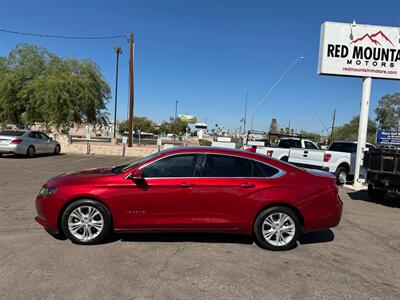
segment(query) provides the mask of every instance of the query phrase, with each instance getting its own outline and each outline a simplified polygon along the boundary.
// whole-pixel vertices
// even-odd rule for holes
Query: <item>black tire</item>
[[[110,213],[107,207],[103,204],[97,201],[89,199],[80,199],[70,204],[65,210],[62,217],[61,223],[64,234],[74,243],[84,245],[90,245],[102,243],[108,237],[111,232],[112,228],[112,218]],[[101,215],[102,219],[104,223],[102,228],[98,235],[91,239],[87,240],[81,239],[73,235],[70,230],[68,224],[68,220],[72,212],[79,207],[93,207],[98,210]]]
[[[348,180],[349,174],[349,170],[347,167],[343,166],[339,166],[336,171],[335,174],[336,180],[336,184],[340,186],[345,185]],[[344,179],[343,177],[343,173],[345,177]]]
[[[281,161],[288,162],[288,158],[289,157],[285,156],[281,158]]]
[[[55,146],[54,155],[59,155],[61,151],[61,149],[60,145],[57,145]]]
[[[3,153],[0,153],[0,159],[3,155]]]
[[[380,201],[384,200],[384,198],[388,191],[374,188],[372,184],[369,184],[368,187],[368,193],[369,197],[371,200]]]
[[[293,249],[296,245],[301,233],[301,224],[297,215],[294,211],[289,208],[281,206],[274,206],[276,207],[271,207],[261,212],[257,217],[254,223],[253,229],[256,242],[261,247],[269,250],[278,251]],[[268,217],[278,213],[283,213],[290,217],[294,224],[295,230],[294,234],[291,240],[287,243],[283,245],[274,245],[269,242],[264,236],[262,231],[263,231],[264,222]]]
[[[31,158],[35,156],[35,148],[33,146],[29,146],[27,150],[27,154],[26,152],[27,157]]]

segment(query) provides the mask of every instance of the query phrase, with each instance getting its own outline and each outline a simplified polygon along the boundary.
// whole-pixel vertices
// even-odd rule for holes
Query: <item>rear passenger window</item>
[[[203,172],[202,177],[252,177],[252,164],[251,160],[243,158],[223,155],[219,155],[207,154],[205,168]]]
[[[273,167],[266,164],[254,161],[253,168],[253,177],[271,177],[275,175],[279,172],[279,170]]]

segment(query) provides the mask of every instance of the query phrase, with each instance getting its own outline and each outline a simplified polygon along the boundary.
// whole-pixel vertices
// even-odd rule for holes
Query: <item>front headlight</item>
[[[53,195],[60,189],[58,188],[41,188],[41,189],[39,193],[40,195],[45,196]]]

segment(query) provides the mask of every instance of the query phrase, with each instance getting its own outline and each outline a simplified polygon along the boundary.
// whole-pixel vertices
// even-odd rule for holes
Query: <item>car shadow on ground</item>
[[[370,199],[370,198],[367,191],[353,191],[355,192],[350,192],[348,193],[349,197],[353,200],[359,201],[363,201],[373,203],[379,204],[384,206],[396,208],[400,208],[400,195],[391,193],[393,194],[388,194],[382,199]]]
[[[19,154],[3,154],[0,158],[1,159],[33,159],[42,157],[55,156],[62,156],[66,154],[62,153],[55,155],[50,153],[48,154],[35,154],[35,156],[33,157],[29,157],[25,155]]]
[[[222,243],[245,244],[252,244],[255,242],[252,237],[244,235],[220,233],[166,233],[132,233],[116,234],[111,238],[109,242],[114,242],[118,241],[125,242],[185,242],[208,243]],[[299,240],[299,244],[310,244],[330,242],[334,240],[334,234],[330,229],[321,231],[303,234]]]
[[[334,235],[333,231],[331,229],[327,229],[325,230],[307,233],[305,233],[300,237],[299,242],[301,244],[308,244],[325,243],[333,241],[335,236]]]
[[[165,232],[161,233],[131,233],[115,234],[111,241],[132,242],[185,242],[208,243],[228,243],[247,244],[251,244],[255,241],[252,238],[244,235],[231,234],[217,233],[174,233]]]

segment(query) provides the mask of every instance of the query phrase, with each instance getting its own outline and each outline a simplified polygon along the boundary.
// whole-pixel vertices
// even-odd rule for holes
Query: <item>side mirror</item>
[[[141,170],[137,169],[133,171],[127,178],[133,180],[133,181],[138,180],[143,180],[144,178],[144,176]]]

